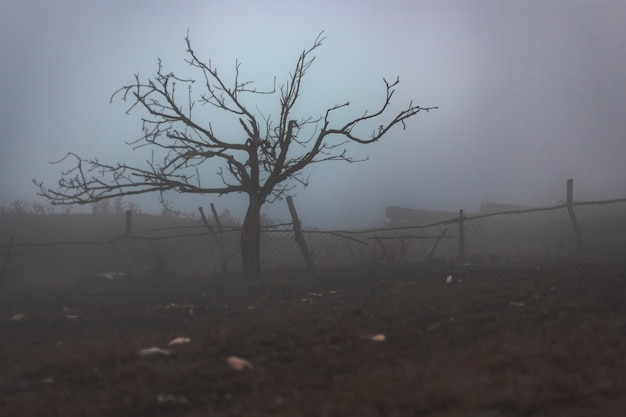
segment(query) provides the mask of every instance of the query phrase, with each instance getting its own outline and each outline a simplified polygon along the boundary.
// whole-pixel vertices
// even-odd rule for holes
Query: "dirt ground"
[[[156,282],[148,278],[118,283],[92,283],[70,288],[21,288],[7,284],[0,294],[0,415],[4,417],[33,416],[461,416],[473,417],[520,416],[624,416],[626,408],[626,263],[574,262],[484,265],[460,264],[415,265],[266,274],[259,288],[233,278],[216,280],[184,277]],[[237,371],[227,360],[233,356],[248,361]],[[167,350],[141,356],[142,349],[153,347]],[[188,343],[168,345],[174,338],[189,338]]]

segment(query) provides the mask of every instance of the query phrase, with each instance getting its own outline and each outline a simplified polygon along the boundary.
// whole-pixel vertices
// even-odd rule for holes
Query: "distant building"
[[[387,219],[386,224],[388,226],[420,226],[427,225],[453,219],[459,217],[459,212],[418,209],[414,209],[392,206],[385,208],[385,215]],[[469,216],[474,215],[469,213],[464,213],[465,216]]]
[[[384,225],[393,227],[398,226],[419,226],[428,225],[454,219],[459,217],[459,211],[443,211],[435,210],[415,209],[393,206],[385,207],[385,215],[387,219]],[[480,215],[514,211],[527,210],[536,207],[529,206],[489,202],[481,203],[479,213],[464,212],[464,216],[469,217]]]

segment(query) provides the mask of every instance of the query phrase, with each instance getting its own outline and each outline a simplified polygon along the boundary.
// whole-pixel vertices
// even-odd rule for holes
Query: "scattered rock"
[[[170,351],[157,347],[148,347],[150,348],[145,348],[139,351],[139,356],[145,357],[146,356],[168,356],[170,355]]]
[[[246,369],[251,369],[253,368],[252,364],[248,361],[242,358],[235,356],[231,356],[226,359],[226,360],[229,365],[234,369],[240,371]]]
[[[168,345],[169,346],[182,344],[186,344],[191,342],[191,339],[186,337],[177,337],[169,342]]]
[[[26,317],[24,313],[18,313],[14,315],[10,318],[10,320],[15,321],[21,321]]]

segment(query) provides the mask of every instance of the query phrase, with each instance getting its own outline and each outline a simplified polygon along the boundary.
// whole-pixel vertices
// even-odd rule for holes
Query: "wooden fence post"
[[[10,235],[7,246],[5,251],[5,255],[3,260],[2,269],[0,273],[0,287],[3,287],[4,283],[4,279],[7,273],[8,263],[8,261],[10,256],[13,243],[14,237],[13,235]]]
[[[132,210],[127,210],[125,220],[125,260],[126,276],[130,279],[132,276],[132,242],[131,238],[132,230]]]
[[[211,224],[208,221],[202,207],[198,208],[203,223],[213,237],[214,241],[220,252],[220,263],[222,272],[224,275],[227,274],[228,270],[223,244],[223,239],[222,235],[223,233],[220,221],[219,222],[218,216],[213,203],[211,203],[211,209],[213,213],[216,223],[219,229],[219,236],[215,231]]]
[[[462,259],[461,260],[465,258],[465,249],[464,228],[464,213],[463,209],[460,209],[459,212],[459,259]]]
[[[205,215],[203,207],[198,207],[201,217],[201,219],[205,227],[207,228],[215,243],[219,250],[221,243],[213,227],[209,222]],[[223,261],[221,261],[222,271],[223,273]]]
[[[223,229],[217,212],[215,207],[212,202],[210,205],[218,230],[219,235],[217,240],[220,252],[221,266],[222,272],[225,276],[228,272],[228,267],[226,258],[225,254],[223,234]]]
[[[567,208],[570,220],[576,239],[578,249],[583,249],[584,247],[582,237],[576,215],[573,205],[573,179],[567,179]]]
[[[427,262],[433,259],[434,253],[440,242],[447,232],[448,228],[445,228],[439,237],[438,237],[433,246],[424,260],[424,262]]]
[[[295,235],[295,239],[299,246],[305,261],[307,269],[313,269],[314,267],[313,261],[301,231],[301,227],[299,219],[291,196],[287,196],[287,201],[292,220]]]

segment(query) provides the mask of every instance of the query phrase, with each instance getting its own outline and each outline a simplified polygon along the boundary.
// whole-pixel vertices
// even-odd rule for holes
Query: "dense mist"
[[[413,102],[423,106],[439,106],[439,110],[411,118],[405,129],[395,128],[378,144],[348,147],[353,157],[370,159],[356,164],[330,162],[309,167],[310,187],[297,186],[292,192],[303,224],[315,227],[359,227],[381,224],[386,205],[435,210],[477,210],[483,201],[527,205],[551,205],[565,198],[565,179],[574,178],[576,200],[626,197],[626,120],[622,114],[626,104],[626,29],[626,3],[607,0],[595,1],[575,0],[507,2],[493,1],[355,1],[303,3],[280,1],[184,2],[88,2],[64,0],[53,2],[4,0],[0,17],[0,75],[0,207],[17,200],[43,203],[31,181],[34,177],[52,188],[68,165],[49,165],[71,151],[86,158],[142,164],[150,155],[147,149],[134,150],[125,143],[141,136],[140,113],[125,114],[129,103],[109,99],[115,90],[133,81],[134,73],[148,79],[156,73],[158,57],[166,70],[184,76],[192,74],[184,61],[187,29],[196,52],[225,74],[234,73],[236,59],[241,63],[241,77],[264,91],[286,81],[300,53],[324,30],[326,38],[304,83],[297,112],[299,117],[318,117],[335,104],[351,102],[350,108],[333,116],[340,121],[376,108],[384,97],[383,78],[401,81],[393,98],[393,111]],[[242,217],[246,206],[245,196],[169,196],[175,209],[191,212],[212,202]],[[277,118],[279,95],[250,100],[246,105]],[[286,202],[280,201],[263,209],[271,218],[289,220]],[[160,212],[156,195],[136,197],[144,212]],[[241,135],[240,126],[220,126],[219,120],[212,121],[226,136]],[[214,177],[216,169],[208,166],[205,175]]]

